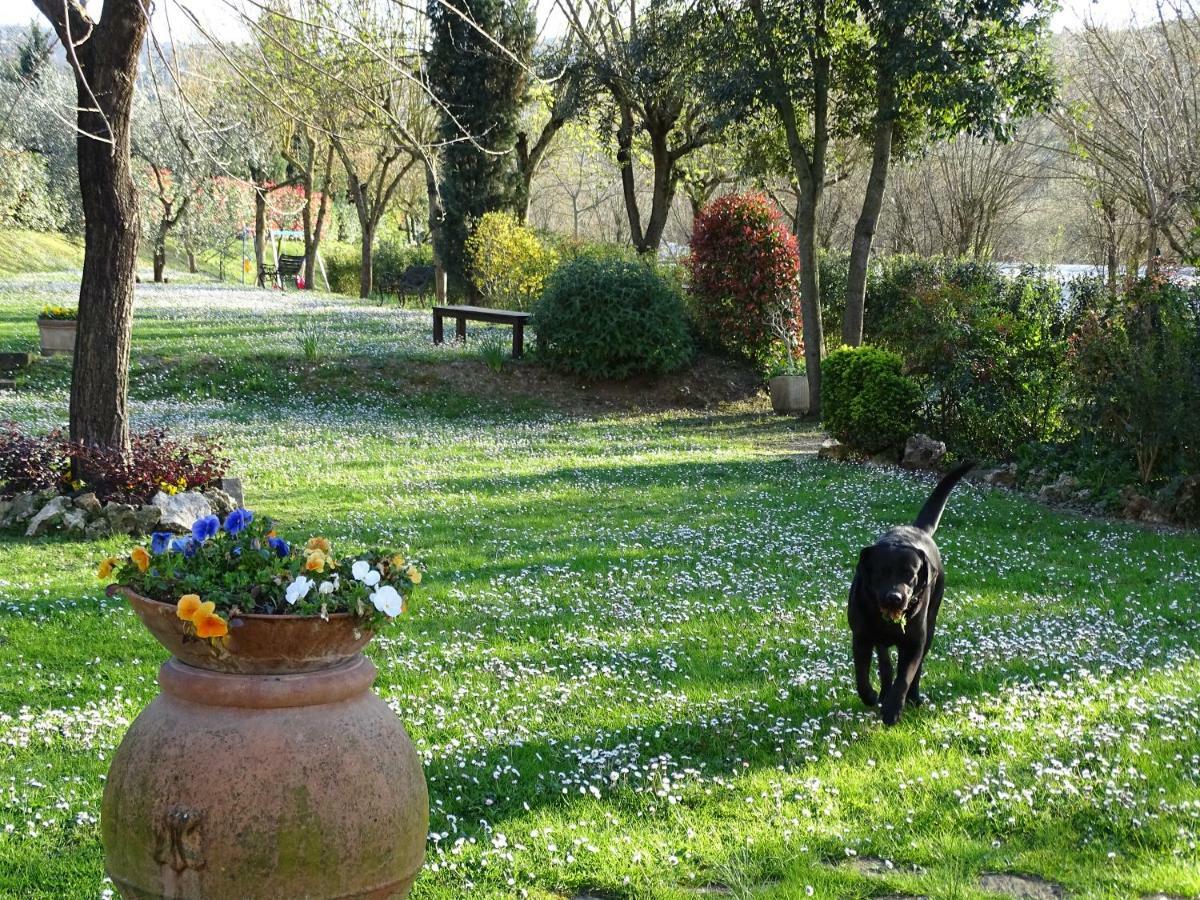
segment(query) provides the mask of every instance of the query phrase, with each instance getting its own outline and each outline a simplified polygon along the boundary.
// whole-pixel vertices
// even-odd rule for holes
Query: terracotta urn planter
[[[802,415],[808,413],[810,404],[807,375],[778,375],[769,380],[769,391],[774,412],[781,415]]]
[[[41,352],[43,356],[49,356],[57,354],[74,354],[77,325],[76,319],[58,319],[38,318]]]
[[[135,720],[113,758],[103,796],[101,827],[108,873],[124,898],[405,898],[422,864],[428,830],[428,796],[420,759],[398,717],[371,691],[377,669],[360,651],[372,635],[346,613],[327,616],[243,615],[230,618],[228,637],[211,642],[188,635],[173,606],[144,598],[126,587],[114,586],[109,593],[125,597],[153,635],[175,655],[159,668],[160,693]]]

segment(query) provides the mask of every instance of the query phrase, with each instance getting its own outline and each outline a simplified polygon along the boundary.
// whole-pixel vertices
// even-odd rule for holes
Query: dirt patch
[[[762,379],[753,369],[737,361],[703,354],[689,369],[663,376],[639,376],[624,381],[590,380],[558,373],[532,361],[506,362],[499,373],[489,369],[481,360],[467,359],[404,363],[402,381],[419,384],[424,389],[439,389],[492,400],[504,396],[539,401],[564,412],[593,413],[600,411],[627,411],[652,412],[676,409],[713,409],[730,404],[752,401],[766,405],[767,396]]]
[[[995,873],[981,875],[979,883],[982,890],[1028,900],[1056,900],[1065,896],[1063,890],[1060,886],[1041,878],[1034,876]]]

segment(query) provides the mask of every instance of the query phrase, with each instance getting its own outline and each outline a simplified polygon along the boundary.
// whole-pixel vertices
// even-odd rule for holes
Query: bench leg
[[[513,324],[512,355],[514,359],[520,359],[523,355],[524,327],[523,323],[518,322]]]
[[[466,325],[466,320],[463,316],[456,319],[456,338],[461,343],[465,343],[467,334]]]
[[[435,345],[439,345],[444,342],[443,325],[443,320],[441,315],[435,312],[433,315],[433,341]]]

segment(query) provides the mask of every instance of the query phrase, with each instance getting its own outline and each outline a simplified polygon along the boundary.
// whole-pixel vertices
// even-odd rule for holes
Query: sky
[[[168,29],[178,40],[195,39],[196,33],[179,10],[180,1],[191,8],[204,23],[223,37],[229,37],[235,19],[223,0],[158,0],[154,24],[160,41],[166,41]],[[1063,8],[1054,19],[1055,31],[1067,28],[1076,29],[1089,15],[1099,23],[1111,26],[1127,25],[1133,15],[1145,22],[1154,14],[1154,0],[1061,0]],[[32,19],[40,16],[31,0],[0,0],[0,25],[13,24],[26,24]],[[99,11],[104,4],[99,0],[93,0],[88,6]]]

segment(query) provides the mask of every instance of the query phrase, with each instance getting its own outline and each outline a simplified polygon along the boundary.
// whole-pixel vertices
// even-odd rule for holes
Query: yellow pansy
[[[143,547],[135,547],[131,553],[131,558],[141,572],[145,573],[148,569],[150,565],[151,559],[149,552]]]
[[[420,584],[422,579],[422,575],[420,571],[411,565],[407,570],[406,574],[413,584]]]
[[[396,569],[400,569],[404,567],[406,563],[404,556],[400,554],[396,554],[390,559],[390,566]]]
[[[228,626],[223,618],[209,611],[210,612],[198,613],[194,620],[197,636],[201,638],[210,638],[223,637],[228,634]],[[202,606],[213,606],[210,602]]]
[[[191,621],[195,616],[201,605],[201,600],[198,594],[189,594],[181,596],[177,604],[177,617],[186,621]]]
[[[114,568],[121,563],[120,557],[109,557],[102,561],[97,572],[98,579],[111,579]]]

